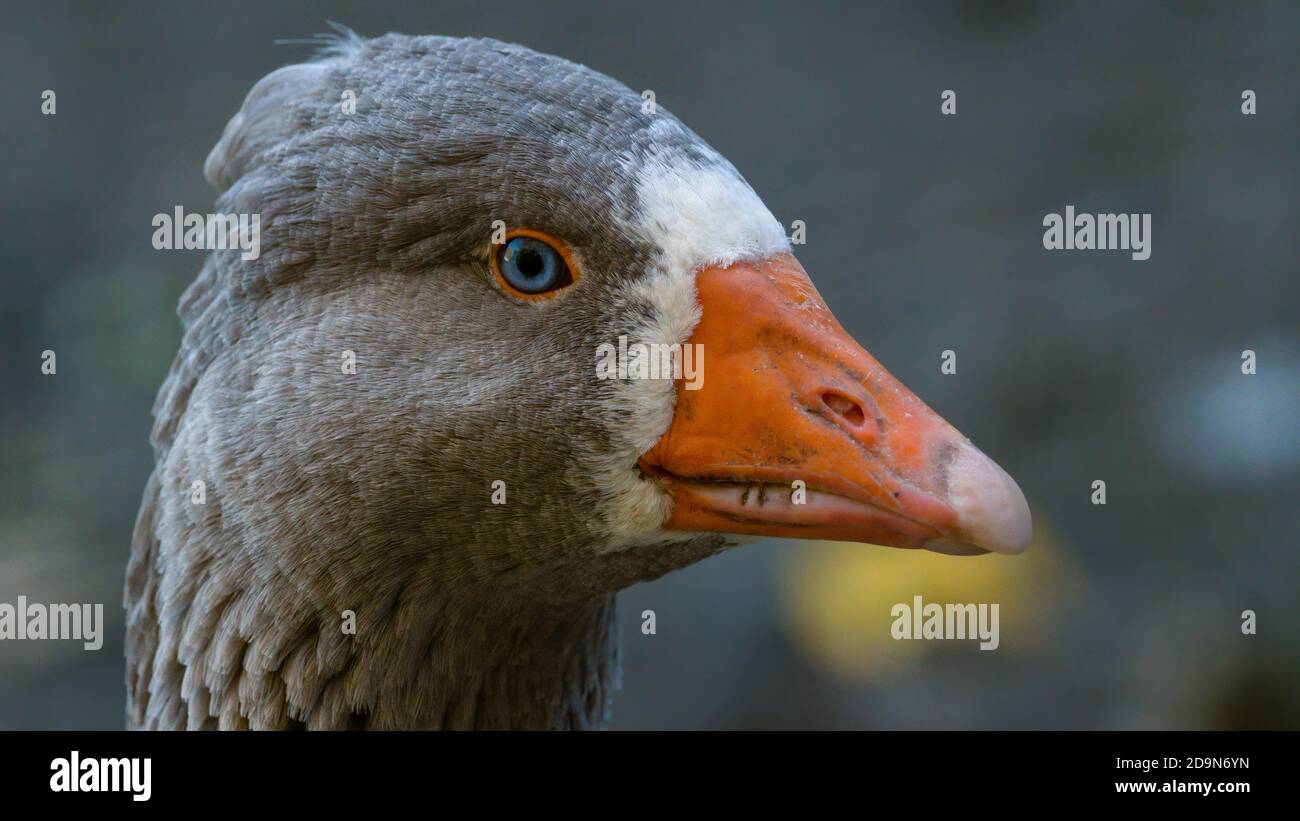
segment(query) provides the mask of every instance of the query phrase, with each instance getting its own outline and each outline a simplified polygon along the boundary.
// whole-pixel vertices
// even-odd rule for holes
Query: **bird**
[[[733,165],[664,108],[596,70],[495,39],[391,34],[365,39],[343,28],[307,61],[278,68],[255,83],[203,165],[222,212],[260,216],[260,253],[214,248],[178,303],[183,338],[153,407],[153,464],[135,526],[125,582],[127,726],[133,729],[597,729],[606,725],[620,680],[616,593],[759,537],[833,539],[957,554],[1020,553],[1031,538],[1029,507],[1014,480],[882,367],[840,325],[796,258],[784,228]],[[609,351],[667,351],[669,372],[650,376],[636,361],[602,369]],[[696,352],[697,381],[671,377],[688,352]]]

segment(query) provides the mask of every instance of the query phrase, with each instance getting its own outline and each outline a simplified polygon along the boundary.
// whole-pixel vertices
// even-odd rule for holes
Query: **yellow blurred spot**
[[[1000,652],[1014,653],[1031,649],[1044,638],[1058,603],[1071,593],[1074,577],[1042,517],[1035,513],[1035,539],[1025,554],[1014,556],[955,557],[927,552],[839,542],[798,542],[789,545],[780,582],[785,622],[794,642],[815,664],[836,675],[861,680],[896,674],[930,651],[980,652],[977,641],[894,640],[891,635],[891,608],[900,603],[911,605],[918,594],[925,603],[998,603],[999,613]]]

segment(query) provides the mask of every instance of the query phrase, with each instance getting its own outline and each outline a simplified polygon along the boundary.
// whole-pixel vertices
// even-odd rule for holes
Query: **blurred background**
[[[1300,425],[1300,280],[1298,266],[1300,4],[979,2],[975,3],[441,2],[22,3],[7,7],[0,33],[2,226],[0,258],[0,602],[104,602],[108,622],[104,649],[85,653],[78,642],[0,641],[0,728],[121,728],[124,718],[121,589],[134,518],[151,465],[149,407],[180,340],[174,305],[201,265],[201,251],[156,253],[150,245],[154,213],[210,210],[214,195],[200,173],[204,158],[254,82],[273,68],[308,57],[310,47],[273,41],[311,36],[335,19],[361,32],[492,36],[564,56],[646,90],[735,163],[782,223],[805,220],[808,243],[796,251],[841,322],[892,372],[1016,477],[1034,508],[1037,541],[1025,556],[959,559],[855,545],[760,541],[623,594],[625,687],[615,703],[613,728],[1300,728]],[[890,607],[920,594],[928,601],[1001,603],[1001,649],[981,653],[974,642],[902,642],[889,639]],[[1081,212],[1151,212],[1154,253],[1142,263],[1123,252],[1045,252],[1041,219],[1071,203]],[[957,91],[957,116],[940,116],[942,90]],[[58,376],[40,374],[44,349],[58,352]],[[657,635],[641,635],[639,613],[656,610]],[[57,115],[40,114],[42,90],[57,91]],[[1257,612],[1258,635],[1242,636],[1241,612]],[[957,374],[940,374],[941,351],[957,352]],[[1242,116],[1242,90],[1256,91],[1258,114]],[[1258,374],[1241,374],[1242,350],[1257,352]],[[1092,481],[1107,482],[1107,504],[1092,505]]]

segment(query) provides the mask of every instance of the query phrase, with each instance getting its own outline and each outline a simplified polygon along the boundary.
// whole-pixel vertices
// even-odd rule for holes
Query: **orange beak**
[[[764,261],[703,270],[695,280],[703,317],[690,340],[703,354],[702,380],[694,391],[686,381],[678,381],[675,415],[666,434],[640,461],[641,471],[666,485],[675,503],[666,527],[673,530],[854,541],[959,554],[1024,551],[1032,534],[1029,509],[1017,483],[893,377],[840,326],[793,255],[784,254]]]

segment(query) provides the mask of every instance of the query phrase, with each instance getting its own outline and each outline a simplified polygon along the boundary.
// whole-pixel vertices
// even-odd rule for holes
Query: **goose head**
[[[215,250],[182,300],[185,340],[154,411],[157,466],[140,516],[128,581],[130,722],[135,726],[590,726],[600,721],[616,672],[611,594],[757,536],[826,538],[957,553],[1020,552],[1029,542],[1029,511],[1014,481],[884,369],[838,323],[793,254],[783,228],[734,167],[674,117],[618,82],[574,63],[496,41],[390,35],[368,41],[344,36],[318,60],[277,70],[255,85],[208,158],[204,172],[221,193],[217,211],[260,214],[260,256]],[[651,352],[671,371],[657,377],[621,361]]]

